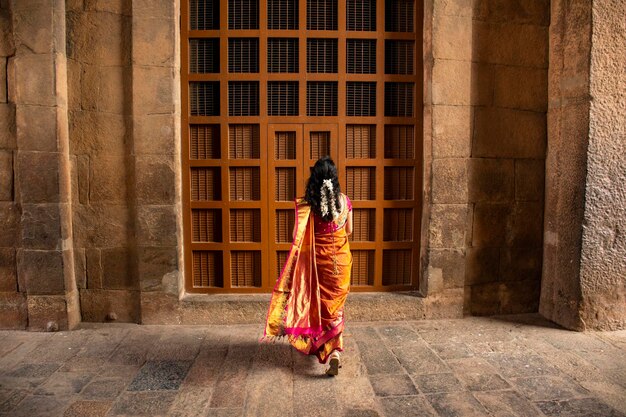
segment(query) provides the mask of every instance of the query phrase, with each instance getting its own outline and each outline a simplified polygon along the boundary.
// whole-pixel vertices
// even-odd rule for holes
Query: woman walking
[[[265,337],[287,336],[290,343],[303,354],[316,355],[320,363],[329,363],[326,375],[337,376],[340,365],[339,351],[343,351],[342,333],[344,326],[343,307],[350,288],[352,257],[347,236],[352,232],[352,206],[348,197],[341,193],[335,163],[328,157],[320,158],[311,170],[304,197],[296,200],[296,212],[292,246],[272,294],[265,330]]]

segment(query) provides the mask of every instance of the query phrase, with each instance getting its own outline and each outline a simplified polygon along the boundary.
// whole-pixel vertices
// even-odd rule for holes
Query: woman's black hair
[[[331,179],[333,187],[332,197],[335,201],[335,205],[339,210],[340,204],[339,196],[341,192],[338,177],[337,169],[332,159],[328,156],[324,156],[316,161],[315,165],[311,169],[311,174],[306,186],[304,199],[311,207],[312,211],[325,221],[329,221],[333,220],[333,213],[329,211],[326,215],[322,215],[320,207],[321,199],[321,187],[325,179]]]

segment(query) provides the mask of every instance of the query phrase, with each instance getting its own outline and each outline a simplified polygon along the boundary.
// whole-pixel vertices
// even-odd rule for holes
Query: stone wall
[[[626,324],[626,198],[626,159],[625,71],[622,57],[626,48],[626,29],[622,17],[626,11],[626,5],[621,2],[591,2],[583,0],[554,0],[552,6],[553,22],[550,33],[549,146],[546,170],[547,186],[545,213],[546,219],[543,273],[540,312],[555,322],[572,329],[609,329],[624,328]]]
[[[0,328],[28,328],[34,330],[71,328],[81,320],[74,274],[74,254],[72,234],[67,106],[67,81],[64,2],[50,0],[37,2],[21,1],[2,2],[0,12],[1,33],[0,38],[0,61],[3,88],[0,92],[1,113],[0,171],[2,223],[0,269]]]
[[[426,98],[426,115],[432,117],[425,136],[432,138],[432,184],[431,197],[427,276],[429,296],[450,288],[465,288],[464,312],[474,314],[499,314],[537,311],[541,278],[544,172],[546,125],[549,1],[434,0],[432,38],[432,72],[427,79],[432,79],[432,90]]]

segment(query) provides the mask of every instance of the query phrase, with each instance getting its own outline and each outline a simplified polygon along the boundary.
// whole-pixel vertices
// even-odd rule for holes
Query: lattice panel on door
[[[385,272],[383,275],[383,285],[409,285],[411,282],[411,250],[393,249],[395,250],[383,250],[383,269]]]
[[[337,0],[307,0],[307,30],[323,30],[332,31],[337,30],[338,15],[337,4]]]
[[[376,158],[376,125],[346,125],[346,159],[371,159]]]
[[[376,31],[376,0],[346,0],[346,29],[349,31]]]
[[[228,0],[228,28],[231,30],[259,29],[259,4],[258,0]]]
[[[219,38],[205,38],[203,39],[190,39],[189,44],[189,69],[191,73],[218,73],[220,69],[219,66]]]
[[[385,148],[384,155],[386,159],[414,159],[414,125],[385,125],[385,133],[384,144]]]
[[[214,287],[223,287],[222,251],[192,251],[192,264],[193,268],[192,273],[193,288]]]
[[[375,168],[371,167],[346,167],[346,193],[351,200],[376,200],[376,185]]]
[[[337,73],[337,65],[338,43],[337,39],[322,38],[318,39],[312,38],[314,39],[307,39],[307,73]]]
[[[268,38],[267,60],[268,66],[267,71],[270,73],[297,73],[299,64],[299,40],[296,38]]]
[[[413,74],[414,50],[415,41],[397,40],[385,40],[385,74]]]
[[[292,234],[295,218],[295,213],[293,209],[286,210],[276,210],[276,228],[275,239],[276,243],[287,243],[291,242],[293,238]]]
[[[413,209],[409,208],[410,209],[384,209],[383,237],[384,241],[412,241],[413,219]]]
[[[259,116],[259,83],[256,81],[228,81],[229,103],[229,116]]]
[[[375,217],[375,209],[357,208],[353,208],[353,233],[348,237],[352,241],[367,241],[371,242],[375,241],[376,220]]]
[[[275,196],[275,201],[290,201],[294,200],[295,196],[296,180],[296,172],[295,168],[276,168],[275,177],[275,187],[276,191]]]
[[[267,0],[267,25],[269,30],[298,30],[299,26],[298,22],[299,18],[299,4],[298,0]]]
[[[259,38],[230,38],[228,44],[228,67],[230,73],[259,73]]]
[[[191,170],[191,197],[192,201],[217,201],[221,200],[221,177],[219,168],[213,168],[193,167]]]
[[[190,135],[190,159],[220,159],[220,125],[189,125]]]
[[[230,209],[230,242],[261,242],[261,218],[259,209]]]
[[[388,32],[414,32],[414,0],[385,0],[385,30]]]
[[[273,116],[297,116],[299,108],[299,83],[296,81],[269,81],[267,84],[268,115]]]
[[[374,284],[374,274],[375,250],[352,250],[353,261],[351,275],[351,285],[356,286],[370,286]]]
[[[221,209],[192,209],[192,240],[195,242],[222,242],[222,230]]]
[[[376,74],[376,40],[370,39],[346,39],[346,63],[347,73],[360,74]]]
[[[261,199],[260,188],[260,171],[258,167],[232,167],[229,169],[230,173],[230,197],[231,201],[256,201]]]
[[[261,287],[261,251],[231,251],[231,285],[234,287]]]
[[[346,82],[346,116],[367,116],[371,117],[376,115],[376,82]]]
[[[260,155],[260,138],[259,125],[253,124],[233,124],[229,126],[229,157],[232,159],[259,159]]]
[[[307,84],[307,116],[337,116],[337,110],[338,106],[337,99],[337,82],[309,81]]]
[[[312,131],[309,136],[310,144],[310,159],[314,161],[324,156],[330,155],[330,132],[326,131]]]
[[[392,117],[412,117],[414,100],[413,94],[414,88],[414,83],[398,82],[385,82],[385,116]]]
[[[275,278],[277,279],[279,278],[282,271],[282,269],[284,265],[287,260],[289,253],[288,251],[277,251],[276,254],[277,268]]]
[[[215,30],[219,29],[219,0],[190,0],[189,17],[190,30]]]
[[[414,167],[385,167],[384,172],[385,200],[412,200],[414,191]]]
[[[189,82],[189,94],[190,114],[193,116],[219,116],[220,110],[219,82],[208,81],[210,82]]]
[[[296,133],[292,131],[285,131],[283,132],[279,131],[275,133],[275,141],[274,158],[277,160],[294,160],[296,157]]]

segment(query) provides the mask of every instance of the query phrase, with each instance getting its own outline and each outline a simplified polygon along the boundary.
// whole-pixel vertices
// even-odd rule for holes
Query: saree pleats
[[[296,235],[283,270],[275,286],[270,304],[265,331],[265,337],[274,337],[287,336],[290,343],[299,351],[306,354],[315,354],[321,363],[325,363],[333,350],[343,350],[342,334],[344,323],[343,309],[350,287],[350,278],[352,259],[347,235],[344,228],[339,229],[331,234],[315,235],[310,207],[302,201],[298,201]]]

